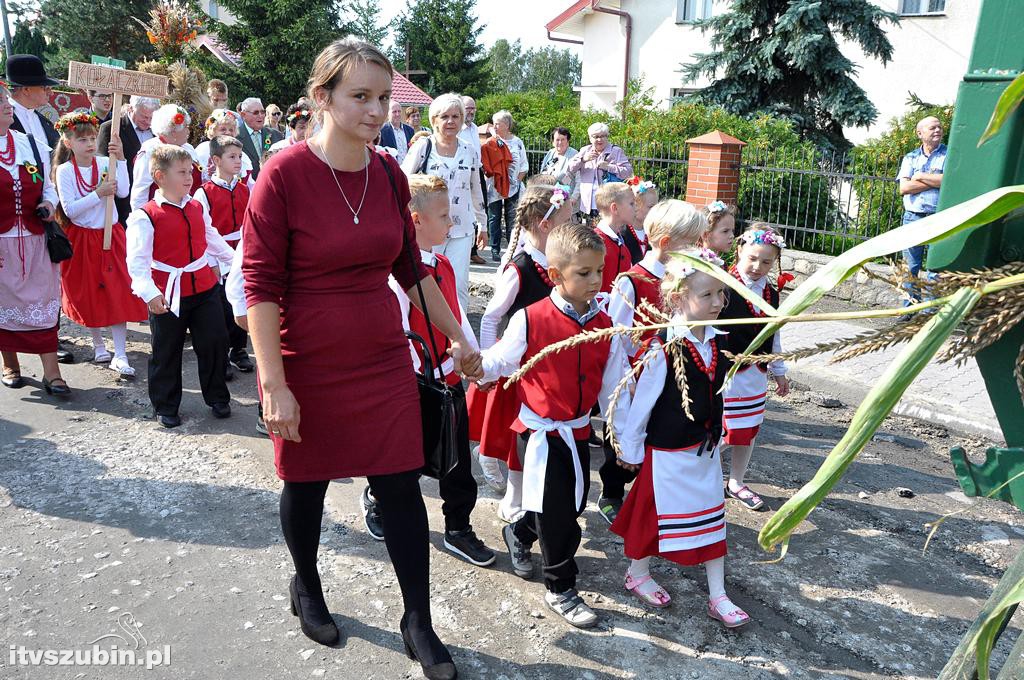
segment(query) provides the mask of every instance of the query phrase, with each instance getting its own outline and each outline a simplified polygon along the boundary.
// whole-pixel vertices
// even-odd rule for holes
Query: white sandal
[[[92,362],[99,364],[106,364],[112,362],[112,355],[107,351],[105,350],[101,352],[97,351],[94,355]]]
[[[123,377],[134,377],[136,373],[135,369],[128,363],[127,359],[120,357],[114,357],[110,362],[109,367],[113,370],[117,372]]]

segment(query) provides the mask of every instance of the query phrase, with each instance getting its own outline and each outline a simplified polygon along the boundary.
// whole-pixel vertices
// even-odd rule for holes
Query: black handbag
[[[73,250],[70,240],[57,222],[53,220],[42,220],[46,237],[46,243],[50,260],[55,264],[72,258]],[[43,167],[37,144],[33,135],[28,134],[29,141],[34,153],[36,164],[42,173]]]
[[[439,356],[432,332],[428,332],[430,340],[429,348],[425,340],[413,331],[406,331],[405,336],[422,347],[422,371],[416,374],[420,400],[424,458],[422,474],[437,479],[443,478],[457,465],[458,459],[455,396],[445,381],[443,368],[439,367],[440,379],[435,377],[432,356]],[[389,179],[400,215],[404,215],[408,207],[402,206],[391,169],[383,158],[375,153],[383,165]],[[421,284],[417,279],[416,286],[428,331],[432,326]],[[411,246],[405,249],[415,270],[415,261]]]

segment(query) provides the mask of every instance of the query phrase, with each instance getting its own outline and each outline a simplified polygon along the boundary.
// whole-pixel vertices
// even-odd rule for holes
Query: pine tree
[[[898,23],[898,17],[867,0],[733,0],[728,10],[698,24],[702,30],[711,32],[713,52],[694,55],[695,62],[681,65],[685,82],[692,82],[705,75],[713,82],[693,96],[698,102],[718,105],[730,112],[747,116],[766,113],[790,118],[803,136],[817,143],[838,148],[849,147],[842,127],[867,127],[877,118],[877,109],[853,78],[858,66],[839,50],[839,37],[859,46],[866,56],[888,63],[894,51],[882,26],[884,22]]]
[[[357,36],[383,49],[388,32],[387,26],[380,23],[380,6],[376,0],[352,0],[349,6],[350,20],[350,29],[353,35]]]
[[[145,20],[153,4],[153,0],[121,0],[117,2],[97,2],[93,0],[42,0],[40,7],[41,28],[53,48],[53,53],[47,64],[48,74],[55,78],[66,74],[68,60],[89,62],[92,55],[120,58],[131,64],[153,54],[143,28],[133,18]]]
[[[230,25],[214,21],[209,28],[229,52],[240,57],[238,68],[232,68],[208,58],[201,64],[209,75],[222,78],[228,83],[233,96],[240,100],[250,96],[260,97],[264,103],[276,103],[284,109],[303,95],[313,62],[323,47],[347,32],[339,15],[337,3],[329,0],[220,0],[219,4],[236,18],[237,23]]]
[[[409,45],[411,57],[408,70],[426,70],[431,91],[436,94],[450,91],[473,95],[483,93],[487,84],[486,58],[481,56],[483,49],[479,42],[479,36],[484,27],[476,27],[475,6],[477,0],[413,0],[408,11],[399,18],[392,53],[399,68],[405,66],[405,45]]]

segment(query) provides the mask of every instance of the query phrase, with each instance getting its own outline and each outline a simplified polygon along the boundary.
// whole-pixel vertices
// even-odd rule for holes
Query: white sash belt
[[[209,266],[206,254],[182,268],[176,268],[158,261],[152,261],[152,270],[168,273],[168,278],[164,293],[171,312],[176,316],[180,316],[181,284],[181,278],[184,273],[192,273]]]
[[[556,432],[567,445],[572,455],[575,478],[575,497],[577,510],[582,506],[583,500],[584,478],[572,430],[586,426],[591,422],[589,413],[571,421],[556,421],[543,418],[523,404],[519,414],[519,421],[532,431],[527,443],[523,463],[523,493],[522,508],[529,511],[542,512],[546,470],[548,458],[548,433]]]
[[[239,229],[227,235],[224,235],[223,238],[226,241],[236,241],[240,239],[242,235],[242,231],[243,230]]]

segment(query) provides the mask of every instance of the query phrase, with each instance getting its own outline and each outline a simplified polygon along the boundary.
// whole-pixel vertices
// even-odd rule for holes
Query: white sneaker
[[[114,357],[110,362],[110,368],[124,377],[134,377],[136,373],[135,369],[129,364],[126,358],[122,357]]]
[[[481,455],[479,451],[479,446],[475,446],[473,453],[477,458],[486,482],[491,488],[499,492],[504,492],[506,488],[506,482],[501,467],[501,463],[498,459],[487,456]]]

